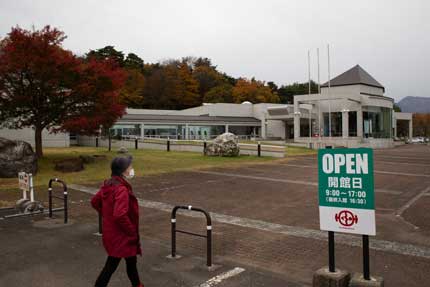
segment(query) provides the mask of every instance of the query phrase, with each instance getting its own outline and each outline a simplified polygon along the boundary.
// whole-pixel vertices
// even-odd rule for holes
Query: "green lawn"
[[[49,179],[57,177],[64,180],[68,185],[72,183],[77,184],[101,182],[104,179],[108,178],[110,174],[110,160],[118,154],[115,151],[109,152],[104,148],[80,147],[71,147],[69,148],[44,148],[44,158],[39,160],[39,171],[34,178],[35,182],[35,186],[47,186]],[[133,163],[137,176],[165,173],[178,171],[191,170],[215,167],[232,167],[246,164],[270,162],[282,160],[268,157],[242,156],[236,158],[220,157],[204,157],[201,153],[183,152],[170,152],[154,150],[137,150],[129,149],[134,159]],[[54,161],[60,159],[77,157],[80,155],[104,155],[108,158],[89,164],[85,164],[85,168],[82,172],[62,173],[54,170]],[[287,158],[290,156],[315,154],[317,151],[301,147],[286,146],[286,152]],[[18,189],[17,178],[3,179],[0,178],[0,190]]]
[[[288,158],[288,156],[303,155],[309,155],[316,154],[317,152],[317,150],[315,150],[303,147],[290,146],[286,146],[286,154]]]
[[[34,178],[35,182],[35,186],[47,186],[49,179],[57,177],[69,184],[73,184],[99,182],[109,177],[110,173],[110,160],[118,154],[115,151],[109,152],[104,148],[78,147],[71,147],[69,148],[44,148],[44,158],[39,160],[39,171]],[[218,157],[204,157],[201,153],[183,152],[171,152],[152,150],[129,150],[134,159],[133,165],[138,176],[171,172],[224,166],[229,167],[245,164],[267,162],[277,160],[269,157],[241,156],[236,158]],[[54,161],[60,159],[77,157],[80,155],[107,155],[106,159],[93,163],[85,165],[85,169],[81,172],[63,173],[54,170]],[[18,188],[17,177],[10,179],[0,179],[0,190],[11,189]]]

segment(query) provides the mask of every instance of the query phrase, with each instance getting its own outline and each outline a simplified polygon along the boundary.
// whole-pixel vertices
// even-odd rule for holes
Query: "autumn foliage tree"
[[[127,80],[121,92],[121,102],[132,108],[163,109],[183,109],[200,105],[205,102],[216,103],[239,103],[245,101],[250,101],[254,103],[267,102],[276,103],[280,102],[280,95],[290,94],[298,90],[283,86],[280,90],[274,82],[265,83],[254,79],[237,79],[219,71],[209,58],[201,57],[184,57],[179,60],[173,59],[154,64],[146,63],[136,54],[130,53],[125,58],[125,53],[117,50],[111,45],[100,49],[90,51],[86,56],[101,59],[110,59],[120,64],[127,72]]]
[[[414,114],[413,117],[413,132],[414,136],[419,136],[430,137],[430,114],[426,114],[422,113],[420,114]]]
[[[139,108],[143,106],[144,102],[143,93],[145,85],[145,78],[143,74],[139,70],[135,69],[127,69],[126,72],[126,80],[124,85],[120,92],[120,102],[128,107],[132,107]]]
[[[82,134],[95,134],[101,126],[107,127],[112,125],[124,112],[125,108],[119,101],[119,93],[125,79],[125,75],[122,69],[114,62],[108,59],[101,59],[91,58],[83,60],[61,46],[66,37],[64,33],[54,28],[47,26],[40,30],[27,31],[16,26],[0,43],[0,121],[3,126],[17,129],[27,127],[33,128],[35,132],[35,139],[36,153],[39,157],[43,155],[42,146],[42,131],[47,128],[50,132],[67,131]]]
[[[232,94],[233,102],[237,103],[241,103],[245,101],[249,101],[253,103],[279,103],[279,98],[276,94],[272,93],[271,88],[265,85],[264,82],[258,81],[254,79],[249,80],[244,78],[240,78],[233,89]]]
[[[145,79],[146,80],[143,95],[143,99],[144,103],[143,107],[147,108],[164,109],[182,109],[197,106],[202,103],[198,93],[198,83],[192,76],[192,69],[185,61],[170,60],[158,65],[154,65],[148,68],[149,72]]]
[[[198,92],[200,96],[200,101],[204,98],[207,92],[216,87],[221,86],[228,83],[222,74],[217,71],[215,66],[212,65],[210,60],[206,58],[198,58],[194,60],[193,65],[192,74],[193,78],[197,81],[198,85]]]
[[[233,101],[233,86],[228,83],[224,83],[226,84],[218,85],[212,88],[204,95],[203,102],[208,103],[232,103]]]
[[[308,94],[308,82],[278,86],[272,81],[264,82],[252,79],[235,78],[219,71],[209,58],[185,56],[179,60],[173,59],[158,63],[146,63],[137,55],[133,53],[126,54],[117,50],[112,45],[99,49],[90,51],[87,55],[96,57],[100,59],[113,59],[128,71],[127,81],[121,95],[121,101],[131,108],[166,109],[182,109],[200,105],[204,103],[239,103],[246,100],[255,103],[263,102],[293,104],[294,95]],[[318,93],[318,84],[311,80],[311,93]],[[135,71],[140,71],[141,76]]]
[[[179,64],[178,71],[179,87],[178,85],[176,98],[181,102],[184,108],[193,107],[199,105],[201,102],[198,92],[199,86],[197,81],[193,77],[191,68],[185,63],[183,62]]]

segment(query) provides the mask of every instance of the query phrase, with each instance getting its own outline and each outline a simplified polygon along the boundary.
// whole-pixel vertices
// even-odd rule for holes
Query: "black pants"
[[[122,258],[118,258],[109,256],[106,262],[104,267],[96,281],[95,287],[103,287],[107,286],[113,273],[115,272]],[[133,287],[139,286],[140,282],[139,275],[137,269],[137,260],[136,256],[132,257],[125,258],[127,274],[130,280]]]

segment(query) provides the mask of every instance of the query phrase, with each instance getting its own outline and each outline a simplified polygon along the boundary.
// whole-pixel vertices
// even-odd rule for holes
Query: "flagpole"
[[[318,95],[321,96],[320,78],[320,65],[319,52],[319,48],[317,48],[317,68],[318,86]],[[318,131],[319,139],[321,142],[321,119],[320,106],[320,102],[318,102],[318,126],[319,130]]]
[[[330,51],[329,44],[327,44],[327,48],[328,64],[328,90],[329,108],[329,133],[330,141],[332,136],[331,123],[331,96],[330,89],[331,85],[330,80]]]
[[[308,91],[309,97],[311,94],[311,74],[310,69],[311,65],[310,60],[310,50],[308,50]],[[311,141],[312,129],[311,112],[312,108],[312,104],[311,103],[311,107],[308,112],[309,114],[309,146],[310,148]]]

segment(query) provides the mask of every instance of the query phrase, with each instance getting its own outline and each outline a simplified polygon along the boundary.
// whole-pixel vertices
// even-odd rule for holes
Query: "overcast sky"
[[[251,77],[280,84],[307,81],[307,51],[311,48],[312,78],[317,79],[316,48],[320,47],[321,71],[321,82],[327,81],[327,43],[330,43],[332,78],[358,63],[386,87],[386,95],[399,100],[406,96],[429,96],[430,38],[430,0],[363,0],[359,1],[339,0],[259,0],[155,0],[149,1],[139,0],[75,0],[71,1],[51,0],[0,0],[0,37],[4,37],[12,26],[18,25],[27,29],[34,25],[37,29],[49,24],[63,30],[68,37],[63,46],[79,54],[111,44],[126,53],[133,52],[143,58],[145,62],[155,62],[161,60],[186,56],[201,56],[210,58],[221,70],[235,77]]]

